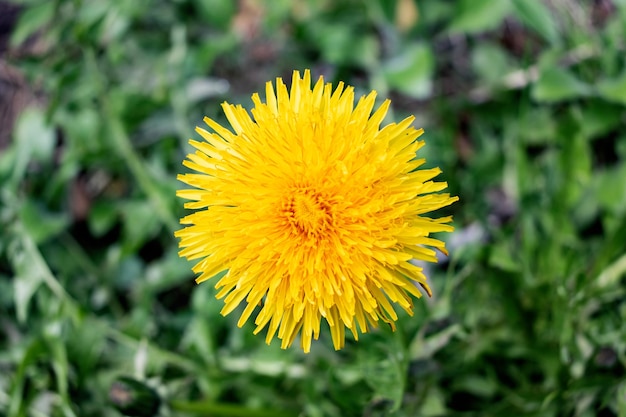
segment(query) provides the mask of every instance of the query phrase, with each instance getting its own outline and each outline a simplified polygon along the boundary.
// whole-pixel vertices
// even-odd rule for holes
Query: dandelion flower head
[[[452,232],[451,217],[432,218],[425,215],[458,200],[448,194],[438,193],[447,187],[447,183],[432,181],[440,172],[439,168],[419,169],[426,162],[415,155],[425,142],[417,140],[424,130],[412,127],[413,117],[380,127],[391,103],[387,100],[374,111],[376,92],[372,92],[355,102],[354,89],[340,83],[335,89],[321,77],[312,87],[309,70],[302,75],[296,70],[289,89],[280,78],[266,84],[265,103],[257,93],[252,96],[254,106],[250,113],[240,105],[222,104],[232,131],[209,118],[203,119],[211,131],[198,127],[195,131],[205,140],[189,142],[197,150],[188,156],[183,165],[196,172],[179,175],[179,179],[193,188],[178,191],[178,196],[188,200],[184,206],[195,211],[180,220],[185,227],[175,234],[180,240],[180,255],[197,262],[193,268],[198,283],[216,277],[217,299],[224,299],[223,316],[245,303],[238,324],[242,327],[254,312],[255,334],[267,328],[266,339],[267,344],[277,335],[283,348],[288,348],[299,335],[302,350],[309,352],[312,339],[318,339],[322,320],[327,321],[335,350],[342,348],[345,342],[345,328],[350,329],[355,338],[384,321],[392,325],[398,318],[394,304],[412,315],[412,297],[432,294],[423,271],[412,260],[436,262],[435,247],[445,253],[443,242],[429,236],[432,232]]]

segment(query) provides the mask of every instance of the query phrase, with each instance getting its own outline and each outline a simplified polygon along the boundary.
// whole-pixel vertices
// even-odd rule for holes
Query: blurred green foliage
[[[7,55],[41,97],[40,104],[23,112],[14,127],[12,143],[0,153],[0,410],[2,416],[117,416],[108,394],[117,377],[131,376],[155,390],[164,400],[159,415],[446,416],[456,415],[523,416],[626,416],[626,1],[460,0],[456,1],[370,0],[239,0],[28,0],[11,37],[14,52],[34,38],[40,47],[30,53]],[[415,317],[402,316],[396,334],[382,328],[334,353],[326,331],[307,356],[295,348],[285,351],[252,335],[250,325],[237,330],[236,315],[221,317],[211,284],[195,286],[189,264],[178,257],[173,233],[184,210],[175,196],[176,179],[194,129],[204,115],[221,120],[221,101],[248,103],[251,92],[262,90],[265,81],[305,68],[334,82],[342,80],[363,92],[373,89],[394,101],[394,120],[412,113],[426,130],[424,155],[430,166],[439,166],[460,202],[451,208],[457,231],[448,238],[452,256],[431,272],[435,297],[417,301]]]

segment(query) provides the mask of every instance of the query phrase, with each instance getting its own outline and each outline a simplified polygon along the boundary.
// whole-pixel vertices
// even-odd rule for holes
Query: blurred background
[[[1,0],[0,5],[0,415],[13,416],[308,416],[626,416],[626,0],[107,0]],[[437,237],[447,240],[451,255],[429,270],[434,297],[415,301],[415,317],[401,313],[397,333],[381,328],[334,352],[327,327],[309,354],[265,345],[263,336],[253,336],[251,323],[238,330],[236,312],[223,318],[211,284],[195,285],[189,263],[179,258],[173,234],[184,211],[174,192],[183,186],[175,180],[194,130],[204,115],[225,122],[219,106],[224,100],[249,106],[251,93],[264,90],[264,82],[307,68],[336,84],[340,80],[356,87],[357,95],[376,89],[380,99],[392,98],[393,108],[387,123],[414,114],[428,144],[420,152],[429,167],[440,166],[451,192],[461,200],[442,214],[454,214],[456,232]]]

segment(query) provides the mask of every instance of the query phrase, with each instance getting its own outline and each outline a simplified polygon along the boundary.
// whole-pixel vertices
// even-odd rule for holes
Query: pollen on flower
[[[332,212],[333,208],[330,202],[325,200],[324,196],[308,187],[295,187],[285,196],[282,214],[294,235],[301,235],[305,238],[310,240],[318,238],[322,238],[324,233],[328,231],[332,226],[333,216]]]
[[[251,114],[241,107],[224,103],[223,109],[233,131],[206,117],[205,122],[212,131],[196,128],[203,141],[189,141],[197,149],[183,163],[195,173],[180,175],[179,179],[193,188],[178,191],[179,196],[188,200],[184,207],[195,211],[180,220],[186,227],[176,233],[180,240],[181,255],[197,262],[193,269],[200,283],[226,271],[216,283],[217,298],[224,300],[223,315],[229,314],[241,304],[246,304],[237,323],[241,327],[254,314],[255,334],[265,329],[267,344],[276,336],[282,340],[281,347],[288,348],[299,336],[302,349],[308,353],[313,339],[319,339],[322,320],[328,324],[335,349],[343,347],[347,327],[358,341],[359,332],[367,332],[381,321],[391,324],[398,318],[394,304],[412,315],[412,297],[422,297],[420,287],[430,296],[430,289],[421,268],[410,262],[414,259],[436,262],[434,248],[445,251],[443,242],[431,237],[431,233],[452,231],[451,217],[433,218],[428,213],[455,202],[457,198],[441,192],[447,183],[432,181],[440,172],[439,168],[421,169],[425,161],[415,156],[424,143],[417,138],[424,132],[412,126],[413,117],[380,127],[390,105],[387,100],[374,111],[376,93],[372,92],[355,103],[353,88],[340,84],[334,89],[320,77],[312,87],[309,70],[302,76],[295,70],[290,91],[279,77],[274,84],[267,82],[264,102],[254,93]]]

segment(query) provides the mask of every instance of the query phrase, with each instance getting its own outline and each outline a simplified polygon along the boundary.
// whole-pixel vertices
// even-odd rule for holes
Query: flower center
[[[299,234],[305,234],[310,237],[319,235],[329,226],[332,220],[331,210],[331,206],[321,194],[308,188],[297,189],[289,195],[283,207],[283,213],[286,217],[293,231]]]

